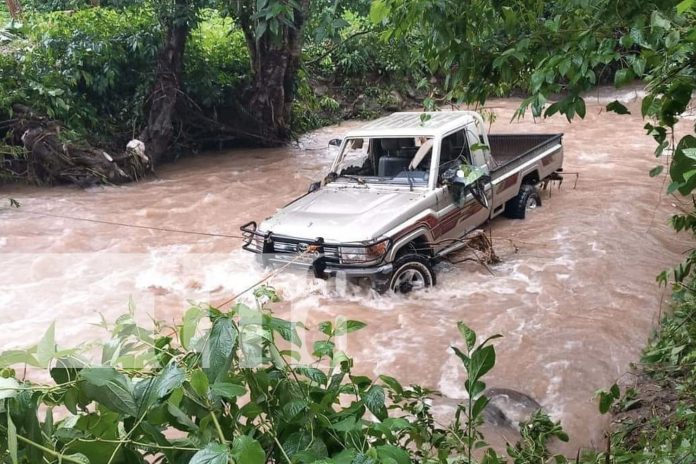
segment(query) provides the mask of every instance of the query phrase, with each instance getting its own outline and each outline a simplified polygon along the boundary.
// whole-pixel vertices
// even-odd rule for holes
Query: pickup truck
[[[318,277],[326,278],[343,274],[352,281],[367,280],[380,293],[390,290],[401,294],[435,285],[436,277],[433,266],[439,259],[465,246],[465,236],[487,221],[501,214],[520,220],[542,204],[537,188],[542,182],[561,179],[563,157],[562,134],[487,134],[484,121],[478,113],[469,111],[396,113],[373,121],[328,143],[337,153],[329,173],[322,181],[313,183],[306,194],[288,204],[258,225],[253,221],[241,227],[244,237],[244,249],[256,253],[264,265],[288,265],[309,269]]]

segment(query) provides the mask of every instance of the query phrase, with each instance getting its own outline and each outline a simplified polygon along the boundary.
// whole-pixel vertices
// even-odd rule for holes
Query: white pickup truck
[[[329,143],[338,151],[329,173],[322,182],[312,183],[308,193],[288,204],[260,224],[251,222],[241,227],[245,238],[243,249],[257,253],[264,265],[285,264],[311,269],[317,277],[325,278],[342,273],[350,280],[369,279],[376,290],[404,293],[434,285],[437,279],[432,265],[442,257],[461,248],[467,234],[501,213],[522,220],[528,211],[542,205],[536,186],[549,179],[559,179],[563,161],[562,134],[531,134],[487,135],[481,115],[470,111],[396,113],[369,123]]]

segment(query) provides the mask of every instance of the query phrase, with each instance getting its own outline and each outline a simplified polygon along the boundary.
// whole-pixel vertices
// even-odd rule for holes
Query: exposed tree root
[[[495,252],[492,242],[484,230],[478,229],[469,234],[466,238],[462,239],[464,246],[457,254],[449,259],[449,263],[456,264],[466,262],[476,262],[484,266],[490,271],[487,265],[496,264],[501,261]]]
[[[13,108],[15,117],[9,126],[7,141],[12,145],[22,146],[26,154],[26,177],[29,182],[39,184],[73,183],[82,186],[88,186],[101,183],[117,184],[136,180],[144,176],[150,169],[150,164],[141,147],[132,143],[123,153],[111,154],[97,148],[87,147],[65,142],[60,138],[60,124],[35,114],[31,109],[22,105],[15,105]]]

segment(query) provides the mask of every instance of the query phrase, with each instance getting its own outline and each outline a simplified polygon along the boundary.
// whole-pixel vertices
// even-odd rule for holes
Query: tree
[[[266,142],[275,143],[289,139],[290,134],[291,111],[295,93],[295,79],[301,62],[303,31],[310,0],[285,1],[275,0],[241,0],[235,2],[235,13],[239,24],[244,32],[251,60],[252,83],[244,98],[245,104],[251,115],[261,123],[260,134],[266,138]]]
[[[159,163],[169,148],[174,138],[177,101],[181,93],[183,62],[186,43],[192,25],[195,21],[198,8],[195,0],[172,0],[164,2],[157,3],[159,17],[166,31],[163,45],[157,57],[155,80],[148,102],[147,116],[147,125],[140,135],[140,140],[145,144],[145,152],[153,166]]]
[[[22,11],[20,0],[6,0],[6,4],[11,17],[14,21],[21,17]]]

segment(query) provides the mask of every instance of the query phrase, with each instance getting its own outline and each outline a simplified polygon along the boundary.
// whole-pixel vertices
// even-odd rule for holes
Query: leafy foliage
[[[59,12],[32,16],[22,30],[25,38],[9,57],[0,54],[0,67],[7,78],[0,83],[0,99],[6,108],[15,103],[28,104],[38,112],[62,121],[70,128],[82,133],[95,133],[106,130],[106,135],[138,124],[142,115],[142,107],[152,75],[152,63],[161,39],[159,27],[151,11],[138,7],[119,11],[102,8],[81,10],[70,13]]]
[[[314,360],[302,363],[294,353],[301,347],[300,325],[276,318],[259,299],[255,308],[240,303],[225,311],[204,305],[190,308],[179,327],[166,327],[157,323],[153,329],[142,328],[136,322],[133,308],[109,327],[112,338],[102,345],[102,365],[88,365],[79,349],[60,350],[55,346],[53,326],[35,347],[0,354],[0,444],[10,462],[132,463],[145,462],[262,464],[268,462],[337,464],[350,463],[386,464],[475,462],[474,449],[487,448],[481,461],[489,464],[505,461],[487,446],[479,430],[486,401],[483,378],[495,363],[495,351],[488,338],[477,345],[475,333],[460,322],[465,347],[454,349],[469,377],[464,385],[470,399],[458,407],[455,421],[444,429],[435,422],[430,408],[433,392],[416,385],[405,386],[385,374],[376,379],[353,374],[353,360],[335,347],[339,338],[363,328],[365,323],[343,319],[319,323],[320,338],[313,342]],[[540,415],[533,419],[534,428],[526,435],[539,449],[524,443],[511,448],[514,457],[526,452],[530,462],[543,455],[546,441],[553,436],[563,438],[560,428]],[[47,368],[54,382],[46,386],[18,378],[15,368],[24,364]],[[278,300],[272,289],[264,288],[256,295]]]

